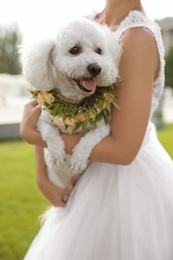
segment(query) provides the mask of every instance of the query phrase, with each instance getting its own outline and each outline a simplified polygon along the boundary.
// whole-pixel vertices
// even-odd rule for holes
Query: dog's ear
[[[55,43],[53,40],[46,40],[42,42],[31,46],[24,46],[20,47],[19,51],[21,58],[22,67],[23,73],[30,84],[34,86],[38,89],[42,91],[47,91],[53,89],[51,77],[52,77],[51,66],[51,53],[54,47]]]
[[[114,64],[118,64],[119,61],[122,53],[122,47],[119,42],[115,37],[115,35],[111,32],[110,28],[106,25],[104,25],[105,32],[105,36],[107,40],[108,46],[108,50],[109,50],[114,62],[116,63]]]

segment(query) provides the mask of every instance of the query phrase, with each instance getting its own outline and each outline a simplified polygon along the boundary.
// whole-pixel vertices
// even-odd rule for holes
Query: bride
[[[118,91],[118,102],[121,110],[112,109],[111,134],[100,142],[93,150],[90,157],[92,162],[77,182],[72,182],[73,190],[61,189],[49,181],[43,157],[43,149],[46,145],[42,140],[40,134],[36,130],[35,126],[40,113],[40,107],[36,101],[31,101],[25,106],[20,130],[22,138],[36,147],[37,169],[37,180],[39,188],[54,206],[51,214],[49,215],[25,256],[25,260],[173,260],[173,254],[173,164],[172,160],[158,141],[155,127],[151,121],[153,114],[159,103],[164,87],[164,49],[159,26],[153,21],[149,19],[145,13],[140,0],[107,0],[105,7],[101,13],[93,13],[90,18],[101,24],[108,24],[116,38],[121,42],[123,50],[119,66],[120,76],[123,80]],[[71,154],[73,148],[80,138],[80,134],[71,135],[61,134],[66,146],[66,153]],[[56,206],[64,208],[63,213],[59,216]],[[65,195],[70,196],[66,204],[62,199]]]

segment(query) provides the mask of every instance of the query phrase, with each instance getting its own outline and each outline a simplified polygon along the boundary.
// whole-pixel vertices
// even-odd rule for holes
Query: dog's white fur
[[[99,74],[95,76],[96,80],[97,86],[110,86],[118,75],[118,63],[121,51],[121,47],[107,26],[102,26],[86,18],[81,18],[71,22],[63,28],[59,30],[56,40],[48,40],[27,48],[23,48],[22,53],[23,72],[29,82],[38,89],[42,91],[48,91],[55,88],[65,97],[76,100],[80,100],[87,96],[92,95],[95,91],[87,92],[81,90],[73,79],[92,78],[93,76],[88,69],[89,64],[96,64],[101,70]],[[63,187],[67,187],[72,174],[79,174],[87,167],[88,159],[93,148],[97,144],[110,133],[110,127],[101,122],[96,129],[90,129],[74,148],[72,156],[67,156],[65,152],[65,145],[59,133],[59,129],[64,132],[67,131],[62,127],[53,126],[51,122],[52,118],[50,114],[42,111],[41,115],[37,124],[37,128],[41,133],[42,137],[47,143],[48,148],[45,151],[45,159],[48,169],[49,178],[57,185]],[[80,49],[80,53],[75,55],[69,52],[76,46]],[[68,127],[68,132],[71,133],[72,129]],[[102,52],[100,55],[98,50]]]

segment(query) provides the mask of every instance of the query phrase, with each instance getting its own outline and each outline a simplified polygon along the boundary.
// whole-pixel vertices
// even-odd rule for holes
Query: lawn
[[[25,253],[32,240],[40,228],[38,217],[47,207],[49,203],[43,196],[38,189],[35,182],[35,168],[34,151],[33,146],[29,145],[22,141],[10,141],[6,142],[1,142],[0,147],[0,200],[0,260],[22,260]],[[173,159],[173,125],[167,125],[165,128],[158,130],[158,135],[161,142]]]
[[[33,147],[21,141],[15,141],[11,142],[0,142],[0,147],[0,197],[0,260],[22,260],[25,253],[29,245],[39,228],[38,216],[42,213],[47,206],[48,202],[39,191],[35,183],[35,169],[34,152]]]
[[[160,141],[164,147],[173,159],[173,124],[169,124],[171,125],[168,125],[163,128],[158,130],[158,137]]]

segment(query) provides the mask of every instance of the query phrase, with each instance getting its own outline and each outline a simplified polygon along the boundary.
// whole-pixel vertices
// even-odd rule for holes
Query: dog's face
[[[102,26],[86,18],[82,18],[71,22],[66,26],[60,30],[55,41],[44,42],[35,48],[32,48],[30,52],[23,53],[23,66],[25,75],[31,84],[36,86],[39,89],[44,91],[55,88],[59,89],[61,94],[68,98],[80,99],[86,96],[93,94],[97,86],[107,86],[113,83],[118,75],[118,62],[121,50],[120,46],[111,32],[106,26]]]

